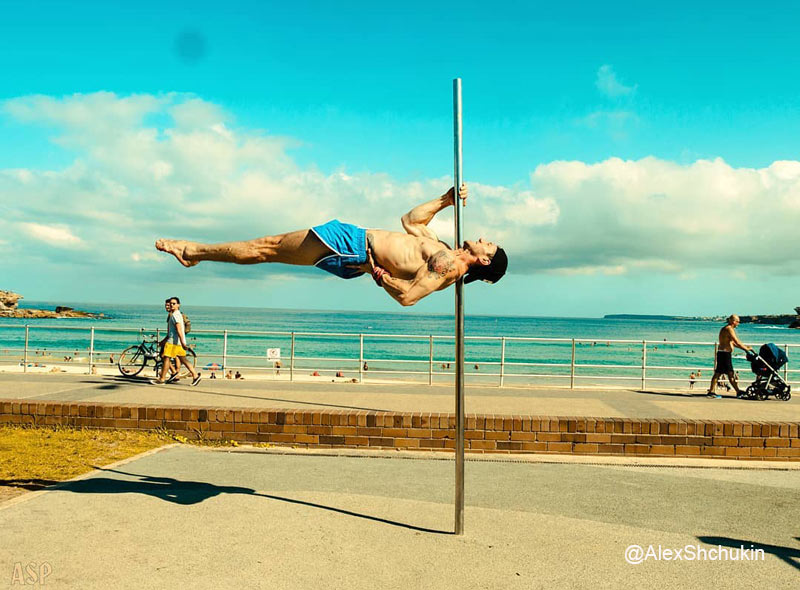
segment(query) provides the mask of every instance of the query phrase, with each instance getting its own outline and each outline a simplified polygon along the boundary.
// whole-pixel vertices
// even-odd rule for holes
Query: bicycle
[[[119,371],[123,376],[130,377],[138,375],[149,363],[153,363],[156,376],[160,375],[162,367],[162,359],[160,353],[158,337],[154,334],[144,335],[141,343],[126,348],[121,354],[117,363]],[[186,359],[194,369],[196,366],[196,354],[192,348],[186,348]],[[178,363],[179,369],[177,373],[178,379],[190,376],[191,372],[182,363]],[[171,368],[171,378],[175,378],[175,370]]]

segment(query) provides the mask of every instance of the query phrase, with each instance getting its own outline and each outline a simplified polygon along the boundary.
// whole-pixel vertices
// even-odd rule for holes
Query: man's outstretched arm
[[[403,226],[407,233],[419,237],[427,237],[438,241],[436,234],[427,226],[437,213],[449,206],[454,205],[454,190],[452,187],[448,192],[441,196],[428,202],[422,204],[414,208],[403,216],[401,220]],[[459,196],[465,204],[468,193],[466,185],[462,184],[459,194]]]

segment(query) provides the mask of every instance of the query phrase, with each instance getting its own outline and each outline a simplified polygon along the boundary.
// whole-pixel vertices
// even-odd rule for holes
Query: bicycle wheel
[[[137,375],[142,371],[146,363],[146,357],[140,345],[136,345],[128,347],[121,353],[118,363],[118,368],[121,374],[125,376],[130,377]]]

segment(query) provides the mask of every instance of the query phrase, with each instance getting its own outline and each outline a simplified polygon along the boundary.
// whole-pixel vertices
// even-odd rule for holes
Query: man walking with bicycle
[[[153,384],[163,384],[167,382],[165,379],[169,370],[171,362],[181,363],[189,370],[192,376],[192,386],[196,386],[201,381],[201,376],[186,359],[186,352],[187,348],[183,316],[180,311],[180,301],[178,297],[171,297],[167,302],[169,307],[168,334],[163,348],[161,373],[158,378],[149,382]]]

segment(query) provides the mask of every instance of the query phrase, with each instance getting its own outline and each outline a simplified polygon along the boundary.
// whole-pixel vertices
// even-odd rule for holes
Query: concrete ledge
[[[0,424],[61,425],[95,428],[148,430],[161,427],[190,438],[219,439],[307,448],[362,448],[455,451],[455,415],[442,413],[407,413],[389,412],[190,407],[123,404],[36,402],[0,399]],[[691,457],[784,461],[800,461],[800,422],[684,420],[467,414],[464,445],[468,452],[489,453],[532,453],[613,456]]]

